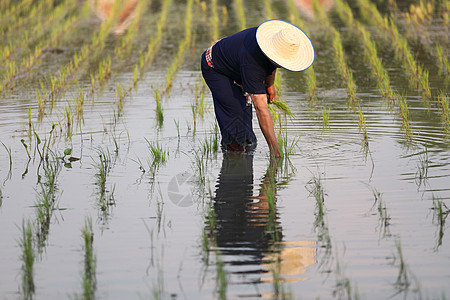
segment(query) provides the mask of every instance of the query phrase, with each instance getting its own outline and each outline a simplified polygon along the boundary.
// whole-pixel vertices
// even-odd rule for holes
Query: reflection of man
[[[275,206],[271,212],[269,202],[271,197],[276,205],[275,190],[269,190],[275,186],[277,160],[272,160],[260,184],[256,186],[257,192],[253,181],[253,155],[247,155],[234,152],[226,152],[223,157],[222,166],[217,182],[214,203],[215,221],[216,227],[209,232],[215,232],[215,240],[230,267],[229,273],[239,274],[241,283],[271,282],[271,271],[277,269],[279,275],[286,276],[287,281],[305,280],[297,276],[306,272],[306,267],[315,263],[316,248],[314,241],[282,242],[282,233]],[[280,259],[280,265],[273,264]]]
[[[239,255],[251,255],[250,261],[260,264],[263,254],[274,242],[272,235],[266,232],[269,210],[265,197],[253,196],[253,155],[244,155],[237,153],[225,153],[223,159],[221,171],[218,178],[214,207],[216,216],[217,232],[216,236],[217,246],[223,249],[226,254]],[[281,240],[281,231],[277,234]],[[278,232],[280,228],[276,226]]]
[[[242,151],[255,145],[256,138],[252,128],[252,102],[255,107],[259,125],[268,145],[272,155],[276,157],[280,156],[278,145],[274,131],[272,119],[267,105],[276,98],[274,84],[276,69],[281,67],[293,71],[300,71],[306,69],[314,62],[314,49],[311,42],[304,32],[297,27],[287,22],[280,20],[269,20],[256,27],[246,29],[218,41],[202,54],[201,67],[203,76],[212,93],[215,112],[222,136],[222,146],[230,151]]]

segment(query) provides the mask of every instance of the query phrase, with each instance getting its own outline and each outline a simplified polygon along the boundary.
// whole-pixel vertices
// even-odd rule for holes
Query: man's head
[[[300,29],[292,24],[282,20],[270,20],[261,24],[258,28],[256,34],[257,43],[265,55],[273,62],[275,66],[284,68],[293,71],[301,71],[306,69],[314,62],[314,48],[308,36]]]

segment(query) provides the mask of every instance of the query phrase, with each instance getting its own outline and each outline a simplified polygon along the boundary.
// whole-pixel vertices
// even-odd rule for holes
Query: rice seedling
[[[406,39],[400,35],[397,27],[392,18],[383,18],[379,12],[375,4],[367,0],[359,0],[360,10],[361,13],[366,20],[382,29],[385,34],[386,40],[388,37],[394,49],[396,58],[401,62],[404,68],[408,73],[409,79],[412,86],[421,87],[421,92],[423,97],[428,99],[431,97],[427,73],[420,64],[418,65],[410,48]]]
[[[157,122],[159,128],[162,127],[164,119],[164,116],[162,108],[161,103],[159,92],[159,91],[160,90],[156,89],[154,90],[155,94],[156,110],[155,109]]]
[[[193,13],[192,12],[194,0],[188,0],[186,6],[186,17],[184,23],[185,32],[184,33],[184,38],[180,41],[177,52],[172,62],[167,71],[165,92],[169,91],[172,85],[173,77],[180,65],[182,61],[184,54],[186,50],[191,44],[192,32],[192,17]]]
[[[32,159],[31,158],[28,148],[28,145],[26,144],[24,139],[21,139],[21,142],[24,147],[28,157],[28,159]]]
[[[95,254],[93,245],[94,239],[94,235],[92,225],[92,220],[90,217],[86,217],[84,225],[82,229],[83,246],[84,254],[84,267],[82,275],[82,286],[83,290],[82,299],[86,300],[95,299],[95,295],[97,287],[96,268],[97,259]]]
[[[242,0],[233,0],[233,7],[235,11],[235,13],[237,17],[238,23],[238,28],[241,30],[243,30],[248,27],[247,26],[246,21],[244,9],[244,5]]]
[[[317,176],[313,175],[313,176],[307,184],[307,189],[310,193],[310,195],[313,195],[316,201],[316,213],[317,221],[320,221],[316,225],[320,224],[324,224],[324,217],[325,213],[324,200],[325,194],[322,182],[321,175]]]
[[[157,141],[153,143],[148,140],[144,138],[146,141],[152,157],[151,163],[153,164],[160,165],[166,163],[167,159],[168,151],[163,149],[162,146]]]
[[[123,109],[123,101],[125,97],[125,93],[123,87],[118,83],[116,87],[116,97],[118,112],[119,116],[122,113]]]
[[[433,221],[438,225],[439,229],[439,231],[437,235],[437,241],[435,249],[437,250],[442,244],[442,240],[444,236],[445,223],[446,219],[450,213],[450,210],[446,205],[440,198],[433,195]]]
[[[406,97],[397,94],[397,103],[399,104],[400,110],[400,115],[402,122],[402,129],[403,129],[405,133],[407,138],[410,139],[412,138],[411,124],[409,118],[408,108],[406,100]]]
[[[217,0],[211,0],[210,4],[211,18],[211,35],[212,41],[215,41],[219,39],[219,18],[217,8]]]
[[[140,60],[141,71],[141,75],[143,72],[143,66],[150,63],[153,59],[155,55],[161,44],[163,31],[166,24],[167,17],[170,7],[172,3],[172,0],[163,0],[162,3],[161,13],[157,23],[156,29],[156,33],[150,40],[147,49],[148,49],[144,56],[142,56],[142,64]]]
[[[110,153],[108,149],[104,150],[104,149],[100,147],[97,149],[98,161],[94,161],[94,165],[97,169],[97,173],[95,175],[96,180],[96,184],[99,189],[99,204],[101,211],[106,212],[108,207],[112,202],[107,200],[107,196],[106,183],[107,177],[111,169],[112,165],[112,161]]]
[[[448,57],[449,56],[444,55],[444,52],[442,46],[438,44],[437,46],[436,44],[436,52],[438,57],[439,63],[438,67],[439,69],[439,74],[443,75],[449,75],[450,73],[450,61]],[[447,83],[448,81],[448,76],[447,77]]]
[[[271,0],[263,0],[263,4],[264,8],[265,18],[268,20],[273,19],[273,14],[271,6]]]
[[[318,99],[316,95],[316,86],[317,88],[316,74],[313,67],[312,66],[306,70],[306,79],[307,87],[309,98],[310,106],[312,106],[318,102]]]
[[[441,113],[441,118],[445,128],[448,134],[450,131],[450,113],[448,96],[445,92],[441,90],[439,95],[438,96],[438,107]]]
[[[21,268],[22,272],[21,275],[22,281],[21,288],[21,292],[23,299],[33,299],[35,291],[34,276],[34,264],[36,256],[34,252],[33,245],[33,224],[29,221],[25,222],[23,219],[22,224],[22,236],[19,245],[22,251],[21,258],[23,262]]]
[[[222,12],[222,20],[221,25],[224,26],[228,23],[228,11],[227,6],[223,5],[221,10]]]
[[[349,98],[349,106],[354,107],[356,100],[356,85],[353,78],[353,74],[348,66],[345,58],[343,49],[339,32],[333,29],[334,34],[334,38],[332,44],[335,52],[338,69],[340,72],[347,85],[348,92]]]
[[[41,252],[45,245],[49,231],[52,215],[54,210],[57,209],[57,177],[61,169],[60,160],[56,159],[51,162],[45,163],[43,164],[44,176],[44,180],[42,183],[40,175],[38,176],[39,189],[36,196],[36,202],[35,202],[37,226],[36,230],[38,250]]]
[[[330,128],[329,121],[330,114],[331,108],[331,104],[328,108],[325,106],[322,107],[322,117],[323,129]]]
[[[359,121],[358,126],[359,124],[359,130],[363,137],[363,145],[366,149],[369,145],[369,141],[366,124],[366,119],[363,113],[362,112],[361,107],[359,107]]]

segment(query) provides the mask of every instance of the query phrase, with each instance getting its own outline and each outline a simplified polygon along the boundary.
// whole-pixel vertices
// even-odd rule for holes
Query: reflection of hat
[[[257,28],[256,37],[258,45],[266,56],[275,63],[288,70],[293,71],[301,71],[306,69],[314,62],[314,48],[310,39],[303,31],[291,23],[281,20],[268,20],[263,23]]]

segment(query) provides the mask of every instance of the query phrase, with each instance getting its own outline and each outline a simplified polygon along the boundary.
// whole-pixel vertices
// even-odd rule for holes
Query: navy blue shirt
[[[212,50],[212,60],[214,69],[237,82],[243,85],[243,91],[252,94],[266,94],[265,81],[266,77],[272,74],[276,68],[261,50],[256,41],[256,33],[257,27],[249,28],[225,38],[216,43]]]

